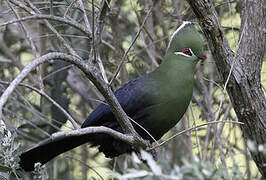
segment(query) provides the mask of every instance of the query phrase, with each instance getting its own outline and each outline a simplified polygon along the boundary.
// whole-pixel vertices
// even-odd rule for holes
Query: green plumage
[[[164,134],[177,124],[184,114],[190,102],[193,93],[194,75],[196,65],[199,59],[204,59],[203,52],[204,43],[200,34],[191,23],[186,22],[175,32],[171,38],[164,60],[160,66],[154,71],[148,74],[132,80],[116,91],[115,95],[122,107],[129,117],[139,124],[132,123],[137,132],[144,138],[153,142],[153,138],[146,132],[147,131],[157,140],[161,138]],[[94,146],[99,146],[99,151],[103,152],[108,157],[114,157],[124,153],[129,153],[135,150],[131,145],[111,137],[110,135],[101,133],[97,134],[92,134],[84,136],[66,137],[49,140],[43,142],[39,145],[27,151],[20,156],[21,160],[20,165],[25,170],[32,170],[35,162],[40,162],[43,164],[58,155],[87,142]],[[103,103],[96,108],[83,123],[82,128],[96,126],[105,126],[121,132],[122,130],[114,115],[111,111],[109,106]],[[146,131],[138,126],[141,125]]]
[[[144,111],[147,116],[143,125],[150,133],[154,135],[157,140],[170,129],[177,124],[184,114],[190,102],[192,96],[194,83],[194,74],[196,65],[200,57],[202,57],[203,53],[204,42],[200,34],[190,22],[182,25],[183,26],[176,31],[172,37],[163,62],[157,69],[149,74],[145,75],[143,79],[141,79],[142,85],[141,89],[147,102],[151,104],[140,111]],[[190,48],[195,56],[188,57],[181,55],[176,55],[175,52],[181,52],[185,48]]]

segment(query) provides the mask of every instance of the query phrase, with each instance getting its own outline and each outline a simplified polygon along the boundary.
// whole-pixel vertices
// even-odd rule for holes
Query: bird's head
[[[172,36],[167,49],[166,55],[174,56],[185,57],[185,59],[192,60],[192,61],[205,60],[206,56],[204,52],[204,42],[202,37],[195,27],[191,22],[187,22],[185,21],[174,33]]]

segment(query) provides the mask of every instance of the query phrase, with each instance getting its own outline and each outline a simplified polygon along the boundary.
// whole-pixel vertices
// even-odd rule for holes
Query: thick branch
[[[50,138],[51,140],[57,138],[72,136],[81,136],[96,133],[104,133],[109,135],[115,138],[116,139],[118,139],[128,143],[132,145],[134,145],[136,142],[133,136],[124,134],[114,130],[110,128],[108,128],[104,126],[101,126],[97,127],[89,127],[76,130],[68,131],[63,131],[52,134],[51,138]]]
[[[141,138],[134,129],[126,114],[119,103],[111,90],[101,77],[100,72],[93,66],[83,61],[79,58],[75,56],[70,55],[63,53],[56,52],[52,53],[49,53],[41,57],[36,59],[26,66],[16,78],[15,78],[4,92],[0,98],[0,120],[4,120],[2,112],[3,107],[7,101],[8,98],[15,89],[23,80],[31,70],[38,66],[38,65],[47,61],[57,59],[66,61],[71,63],[75,65],[85,73],[103,95],[110,106],[111,109],[125,133],[133,136],[138,144],[143,147],[147,147],[148,143]]]
[[[239,120],[246,124],[241,127],[245,140],[252,140],[257,146],[265,144],[266,140],[266,100],[263,92],[261,88],[260,76],[264,49],[265,49],[265,33],[263,30],[265,27],[265,21],[263,13],[263,0],[245,1],[242,16],[241,29],[239,43],[236,54],[231,51],[222,29],[216,12],[213,6],[206,0],[200,0],[196,1],[192,0],[187,0],[199,20],[199,22],[206,37],[211,51],[216,63],[220,74],[223,78],[224,83],[233,105],[235,111]],[[250,152],[259,170],[264,178],[266,178],[266,156],[261,152]]]

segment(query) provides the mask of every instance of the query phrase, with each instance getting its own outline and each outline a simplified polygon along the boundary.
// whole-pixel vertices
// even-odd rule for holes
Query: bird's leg
[[[158,157],[157,153],[155,149],[152,149],[152,145],[149,141],[148,144],[148,149],[151,149],[146,151],[149,153],[150,153],[155,161],[158,161]],[[138,149],[138,150],[134,148],[133,147],[134,151],[139,158],[143,163],[147,164],[147,162],[144,158],[143,160],[142,156],[140,152],[140,149]]]
[[[151,149],[152,147],[152,145],[153,144],[149,143],[148,148],[150,149],[152,150],[150,150],[146,151],[150,153],[155,161],[158,161],[158,157],[157,153],[155,149]]]

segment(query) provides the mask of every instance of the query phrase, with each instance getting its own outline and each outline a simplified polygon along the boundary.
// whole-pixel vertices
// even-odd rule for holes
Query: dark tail
[[[51,139],[52,138],[42,141],[41,143],[34,147],[28,150],[20,155],[20,161],[19,163],[22,169],[26,171],[30,171],[34,170],[34,164],[38,162],[42,164],[44,164],[50,160],[58,155],[67,151],[83,144],[89,141],[88,139],[88,135],[84,135],[82,136],[74,136],[62,137]]]

